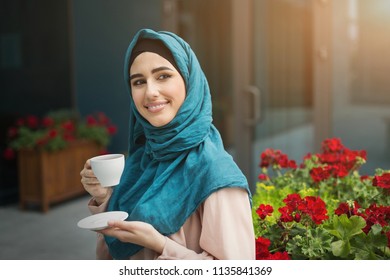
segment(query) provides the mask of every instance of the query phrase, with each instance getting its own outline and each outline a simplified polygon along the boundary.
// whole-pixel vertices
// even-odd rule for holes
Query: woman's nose
[[[154,84],[155,83],[149,82],[146,87],[146,91],[145,93],[148,98],[158,97],[157,96],[159,95],[159,91],[158,87]]]

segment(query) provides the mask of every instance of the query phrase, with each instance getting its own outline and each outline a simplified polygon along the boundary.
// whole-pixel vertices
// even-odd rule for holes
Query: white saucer
[[[127,212],[119,211],[111,211],[109,212],[105,212],[89,216],[81,220],[77,223],[78,227],[85,229],[94,230],[100,230],[108,227],[107,222],[111,220],[124,220],[128,217],[128,213]]]

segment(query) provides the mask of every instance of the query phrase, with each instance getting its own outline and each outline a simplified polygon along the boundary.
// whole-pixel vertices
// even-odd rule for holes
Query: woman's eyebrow
[[[165,66],[161,66],[161,67],[156,68],[151,71],[152,74],[160,71],[167,70],[173,71],[174,70],[170,68]]]
[[[153,74],[157,72],[167,70],[172,71],[174,70],[170,68],[165,66],[160,66],[162,67],[158,67],[154,69],[152,69],[151,73]],[[130,80],[135,79],[133,78],[138,78],[143,77],[143,75],[138,73],[135,73],[137,74],[130,75]]]
[[[134,75],[130,75],[130,80],[134,79],[135,78],[139,78],[144,76],[141,74],[132,74]]]

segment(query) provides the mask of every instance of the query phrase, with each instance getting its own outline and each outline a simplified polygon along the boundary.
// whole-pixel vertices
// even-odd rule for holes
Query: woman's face
[[[150,52],[143,52],[135,58],[130,69],[130,82],[133,100],[137,109],[141,115],[155,127],[160,127],[165,125],[173,120],[185,99],[186,93],[184,80],[180,74],[170,62],[158,54]]]

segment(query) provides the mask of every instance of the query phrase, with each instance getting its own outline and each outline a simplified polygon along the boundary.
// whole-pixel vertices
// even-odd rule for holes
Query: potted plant
[[[117,131],[116,127],[104,113],[100,112],[89,115],[81,120],[75,112],[68,110],[59,110],[49,113],[41,118],[31,115],[17,119],[15,123],[7,132],[8,146],[4,152],[4,156],[9,159],[17,156],[18,164],[20,205],[23,210],[27,204],[39,204],[45,213],[51,203],[58,202],[85,193],[80,181],[79,173],[87,159],[95,155],[105,153],[111,138]]]
[[[261,170],[256,192],[253,197],[253,219],[256,236],[257,259],[390,259],[390,170],[377,169],[372,176],[359,174],[359,169],[367,161],[366,152],[350,150],[342,144],[340,139],[335,138],[325,140],[322,145],[322,152],[314,155],[310,154],[306,155],[299,166],[280,150],[268,149],[261,154],[260,164]]]

